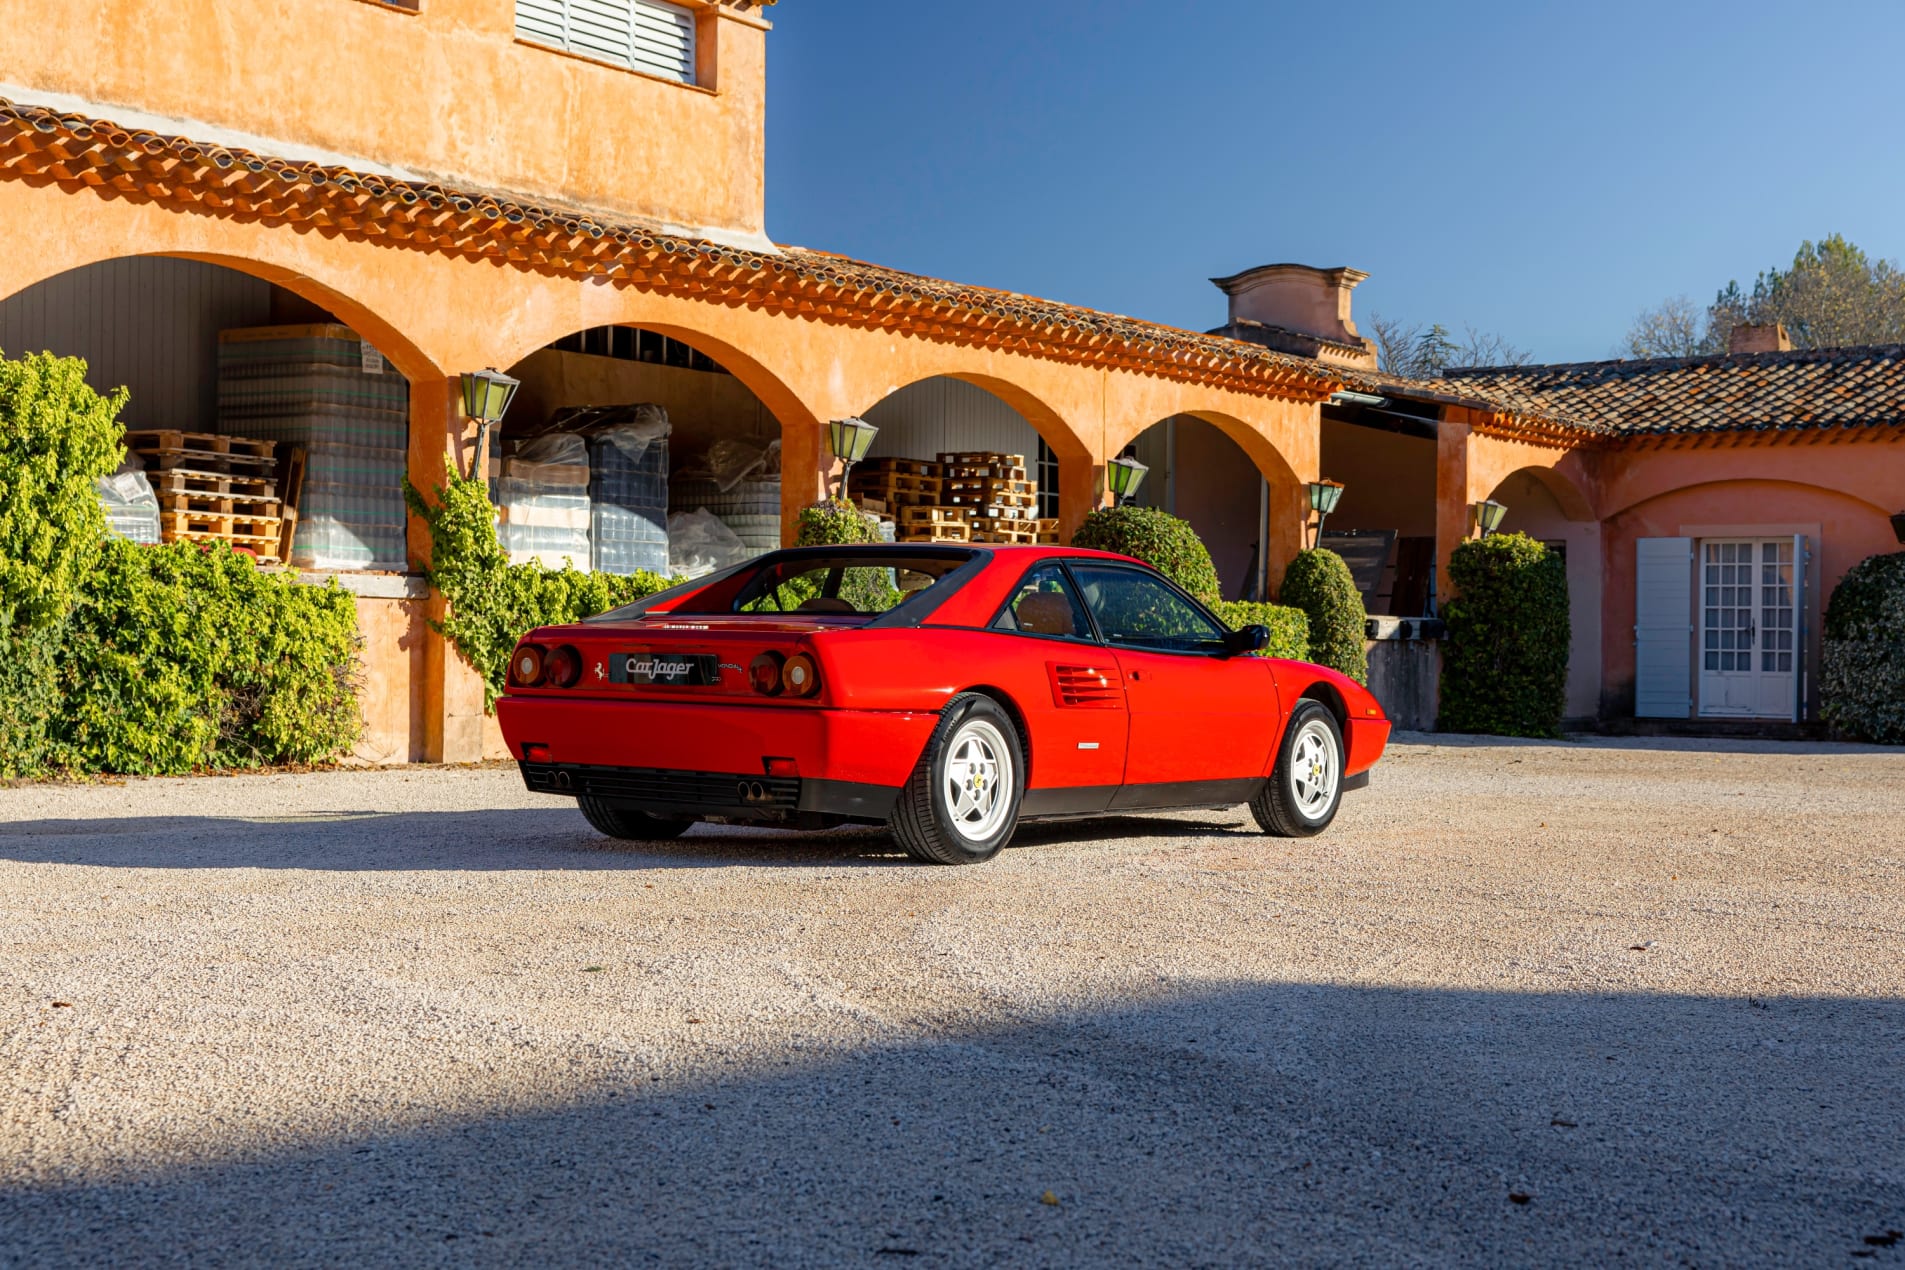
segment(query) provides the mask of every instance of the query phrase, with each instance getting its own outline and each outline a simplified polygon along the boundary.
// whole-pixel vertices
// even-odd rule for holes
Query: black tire
[[[1015,831],[1025,783],[1024,745],[1009,713],[993,699],[979,694],[961,694],[946,706],[912,775],[901,792],[889,820],[890,833],[910,857],[921,862],[950,865],[977,864],[993,858],[1009,841]],[[966,805],[956,806],[952,796],[955,777],[964,776],[959,782]],[[982,769],[989,762],[994,770],[989,785]],[[954,770],[956,762],[966,767],[963,773]]]
[[[1341,804],[1345,750],[1336,717],[1325,705],[1312,699],[1299,700],[1286,729],[1273,775],[1249,805],[1263,833],[1281,837],[1309,837],[1329,826]],[[1306,749],[1306,762],[1297,758],[1298,748]],[[1323,746],[1322,755],[1310,745],[1311,741]],[[1327,790],[1316,789],[1318,780],[1324,781]],[[1327,768],[1320,775],[1316,769],[1320,764]]]
[[[590,825],[604,835],[622,840],[643,841],[663,841],[678,838],[696,822],[691,819],[677,819],[657,817],[638,810],[623,808],[593,797],[578,795],[578,806]]]

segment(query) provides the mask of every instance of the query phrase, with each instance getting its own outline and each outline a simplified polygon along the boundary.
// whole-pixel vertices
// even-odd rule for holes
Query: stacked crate
[[[217,540],[274,559],[279,553],[282,520],[274,442],[267,440],[169,430],[128,430],[125,437],[128,450],[143,463],[159,508],[160,541]]]
[[[943,473],[943,500],[946,505],[966,510],[973,542],[1032,543],[1038,540],[1037,484],[1028,478],[1024,456],[991,452],[940,453],[938,461]]]
[[[219,336],[218,421],[221,434],[289,443],[307,452],[290,563],[303,568],[401,571],[406,568],[405,511],[402,492],[408,432],[408,385],[404,377],[346,326],[324,325],[230,329]]]

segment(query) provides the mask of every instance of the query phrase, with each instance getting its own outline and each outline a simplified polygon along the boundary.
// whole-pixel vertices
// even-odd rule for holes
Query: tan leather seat
[[[1024,597],[1017,606],[1015,616],[1020,630],[1030,633],[1069,637],[1077,635],[1072,603],[1065,595],[1054,592],[1035,592]]]
[[[810,613],[852,614],[859,612],[848,602],[837,598],[825,597],[813,597],[801,603],[798,607],[797,612]]]

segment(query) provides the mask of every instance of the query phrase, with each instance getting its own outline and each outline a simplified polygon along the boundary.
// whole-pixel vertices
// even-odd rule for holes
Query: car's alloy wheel
[[[1304,698],[1292,713],[1273,775],[1249,806],[1264,833],[1287,837],[1311,836],[1329,825],[1339,807],[1342,792],[1344,751],[1340,728],[1332,712],[1320,702]]]
[[[896,840],[913,858],[932,863],[957,864],[977,863],[991,858],[1006,845],[1015,829],[1023,790],[1023,761],[1019,733],[1008,713],[993,699],[976,693],[956,697],[944,711],[910,780],[898,798],[889,826]]]

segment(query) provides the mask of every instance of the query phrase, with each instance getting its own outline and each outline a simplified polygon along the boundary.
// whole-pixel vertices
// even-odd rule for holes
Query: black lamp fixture
[[[1905,510],[1892,515],[1890,519],[1896,538],[1901,544],[1905,544]]]
[[[520,385],[520,381],[498,371],[492,367],[478,372],[466,372],[461,375],[461,383],[464,411],[467,418],[477,421],[478,431],[475,451],[470,467],[470,476],[474,479],[482,472],[487,453],[487,434],[490,428],[501,420]]]
[[[1135,495],[1149,470],[1148,466],[1129,455],[1121,455],[1108,461],[1106,465],[1106,482],[1115,499],[1115,504],[1122,506]]]
[[[848,479],[853,465],[865,458],[878,432],[878,427],[856,417],[830,421],[829,435],[832,454],[843,463],[840,493],[841,500],[846,501]]]
[[[1317,516],[1313,546],[1320,544],[1325,520],[1337,507],[1345,487],[1341,482],[1319,479],[1308,483],[1307,487],[1311,509]]]
[[[1478,502],[1473,505],[1473,516],[1484,539],[1498,530],[1508,509],[1505,505],[1491,499]]]

